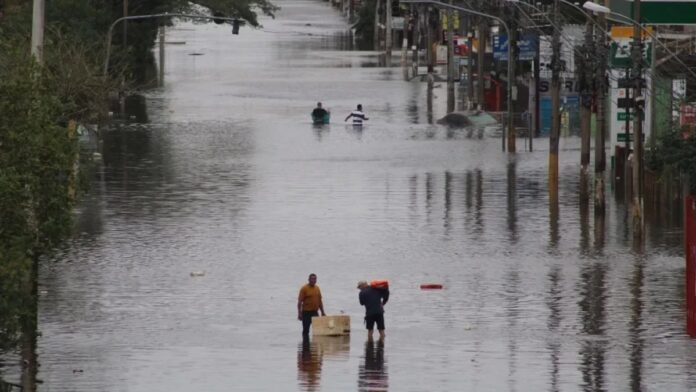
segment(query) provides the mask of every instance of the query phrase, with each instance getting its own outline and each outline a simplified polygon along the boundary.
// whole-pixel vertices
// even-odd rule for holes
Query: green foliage
[[[39,68],[30,57],[18,50],[4,50],[0,70],[4,77],[0,79],[0,136],[0,313],[0,342],[13,342],[22,319],[30,319],[31,307],[26,306],[31,300],[31,267],[38,256],[50,250],[70,232],[72,201],[69,197],[68,186],[77,146],[76,140],[68,135],[65,127],[58,124],[55,120],[61,117],[62,107],[60,100],[50,89],[50,77],[39,76]]]
[[[664,173],[681,173],[685,175],[689,184],[689,192],[696,195],[696,131],[685,129],[682,130],[674,129],[659,135],[656,141],[656,147],[648,153],[646,163],[649,168],[656,171]]]

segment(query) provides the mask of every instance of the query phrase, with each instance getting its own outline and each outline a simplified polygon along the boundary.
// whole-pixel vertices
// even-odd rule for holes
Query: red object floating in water
[[[422,289],[426,289],[424,290],[431,289],[442,289],[443,287],[443,285],[441,284],[429,283],[427,284],[421,284],[420,287]]]

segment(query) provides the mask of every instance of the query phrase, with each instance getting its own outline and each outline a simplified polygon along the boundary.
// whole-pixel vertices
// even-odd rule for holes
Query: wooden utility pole
[[[473,70],[474,68],[473,63],[473,59],[474,51],[473,53],[474,37],[473,31],[474,21],[474,16],[467,16],[468,24],[468,39],[467,43],[468,47],[467,60],[467,85],[468,105],[468,109],[474,109],[474,87]]]
[[[437,30],[437,26],[439,25],[439,12],[435,9],[428,7],[427,10],[426,21],[427,19],[427,47],[426,51],[427,55],[427,70],[429,78],[430,83],[433,79],[433,74],[436,61],[436,55],[434,46],[435,42],[435,35],[433,30]],[[437,19],[433,18],[437,17]]]
[[[389,66],[391,62],[391,55],[393,46],[392,37],[392,0],[385,0],[385,58],[387,66]]]
[[[162,23],[159,27],[159,75],[158,82],[159,86],[163,86],[164,82],[164,78],[165,50],[165,27]]]
[[[593,95],[593,72],[592,61],[595,55],[594,50],[593,21],[588,18],[585,28],[584,44],[582,48],[581,58],[578,64],[578,72],[577,77],[581,82],[580,86],[581,94],[580,116],[581,130],[581,174],[586,181],[589,169],[590,159],[592,99]],[[587,193],[588,189],[585,187],[581,193],[581,197],[586,200],[589,196]]]
[[[454,55],[454,13],[451,8],[448,8],[446,12],[447,20],[447,74],[447,113],[450,113],[454,111],[455,103],[455,99],[454,76],[455,72]],[[449,4],[453,4],[453,0],[449,0]]]
[[[375,4],[374,25],[373,37],[374,45],[374,50],[379,52],[380,48],[380,33],[379,35],[380,27],[380,14],[381,0],[377,0]]]
[[[634,238],[641,238],[643,234],[643,194],[642,190],[643,146],[642,117],[643,117],[645,101],[642,95],[642,83],[643,79],[642,64],[642,29],[640,24],[641,12],[640,14],[641,0],[634,0],[633,6],[635,23],[634,25],[632,53],[634,88],[633,100],[635,109],[634,111],[633,130],[633,156],[632,160],[633,176],[632,209],[632,223]]]
[[[44,29],[45,19],[45,0],[33,0],[33,7],[32,31],[31,44],[31,54],[39,64],[43,64]]]
[[[560,4],[559,0],[554,0],[553,17],[555,27],[553,31],[552,40],[552,58],[551,103],[552,119],[550,137],[548,178],[549,194],[550,201],[558,200],[559,149],[560,125],[560,82],[561,62],[560,53],[561,47],[560,38],[562,26],[560,24]]]
[[[606,35],[600,32],[596,36],[596,65],[595,70],[596,102],[596,123],[595,146],[595,188],[594,199],[595,215],[599,214],[603,215],[605,210],[604,178],[606,163],[605,145],[606,125],[605,115],[606,73],[607,58],[606,55]],[[599,30],[606,31],[606,19],[605,15],[600,13],[598,17]]]
[[[516,92],[516,78],[515,73],[517,48],[516,50],[517,42],[516,38],[517,32],[517,25],[516,16],[513,10],[510,20],[510,31],[508,39],[508,45],[513,49],[509,51],[511,58],[508,58],[508,62],[513,62],[508,67],[509,72],[508,77],[508,83],[511,84],[511,88],[507,89],[508,94]],[[507,127],[508,134],[507,147],[509,153],[516,153],[516,132],[514,124],[514,112],[513,97],[508,97],[507,102],[509,107],[507,108],[508,112]]]
[[[478,42],[477,71],[478,75],[477,96],[477,102],[480,109],[484,110],[485,106],[484,85],[485,85],[484,72],[484,60],[486,43],[487,29],[487,21],[483,18],[479,18],[478,35]]]

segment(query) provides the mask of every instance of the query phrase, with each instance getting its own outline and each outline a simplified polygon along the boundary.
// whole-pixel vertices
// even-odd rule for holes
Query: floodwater
[[[625,205],[607,186],[607,214],[603,222],[579,201],[579,140],[562,138],[560,204],[550,209],[546,189],[548,139],[536,139],[534,152],[519,152],[514,159],[500,151],[501,139],[431,124],[446,111],[446,85],[435,84],[430,106],[425,82],[404,81],[400,67],[384,68],[373,52],[352,51],[345,20],[324,1],[286,0],[276,19],[263,18],[264,30],[242,29],[239,36],[231,35],[229,26],[181,24],[169,29],[167,40],[186,43],[167,45],[165,87],[147,93],[150,123],[117,127],[104,133],[103,163],[78,211],[75,236],[56,255],[40,265],[37,342],[39,391],[563,391],[688,390],[696,384],[696,344],[685,335],[683,250],[680,222],[650,215],[644,249],[634,250]],[[296,315],[296,294],[311,272],[317,273],[327,313],[351,315],[351,337],[302,339]],[[390,279],[391,297],[386,307],[387,338],[383,342],[366,339],[355,287],[357,280]],[[319,99],[332,111],[332,124],[317,128],[310,124],[309,112]],[[370,120],[362,130],[343,125],[343,118],[360,102]],[[1,375],[11,382],[20,378],[7,363]],[[443,283],[444,290],[421,291],[420,283]]]

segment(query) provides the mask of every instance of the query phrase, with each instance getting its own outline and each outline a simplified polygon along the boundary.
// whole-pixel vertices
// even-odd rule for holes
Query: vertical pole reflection
[[[428,77],[427,86],[426,109],[427,108],[426,116],[428,124],[434,124],[433,115],[433,96],[434,80],[431,76]]]
[[[420,83],[410,83],[411,93],[411,97],[409,101],[408,105],[406,105],[406,113],[409,119],[410,123],[414,124],[418,124],[420,119],[419,116],[419,107],[418,100],[421,90],[422,92]]]
[[[445,172],[444,209],[444,216],[443,223],[445,235],[449,235],[451,227],[451,219],[450,212],[451,214],[452,186],[453,176],[451,172],[447,171]]]
[[[556,266],[552,266],[548,274],[549,286],[548,295],[546,302],[549,309],[549,317],[547,321],[547,326],[552,337],[548,342],[547,346],[550,353],[551,365],[550,374],[551,378],[550,383],[550,391],[555,392],[559,391],[559,365],[561,353],[561,342],[558,337],[559,328],[561,321],[561,302],[562,296],[560,267]]]
[[[518,238],[516,224],[517,220],[516,213],[516,201],[517,197],[516,190],[516,162],[515,157],[511,157],[507,167],[507,224],[511,243],[516,245]]]
[[[520,311],[520,303],[519,299],[521,295],[519,288],[520,284],[520,277],[516,265],[510,267],[511,269],[505,276],[506,311],[507,331],[518,331],[518,322]],[[517,334],[511,332],[508,343],[508,378],[509,390],[514,391],[516,382],[515,378],[516,374],[516,364],[518,347]]]
[[[593,339],[588,337],[604,336],[606,317],[606,283],[607,267],[599,262],[594,262],[588,265],[583,266],[580,279],[580,295],[579,308],[581,313],[582,331],[588,338],[581,343],[580,354],[580,364],[584,390],[594,391],[605,390],[604,380],[606,345],[605,339]]]
[[[603,209],[597,210],[595,207],[594,220],[594,246],[596,252],[600,252],[604,249],[605,241],[605,223],[606,217]]]
[[[377,391],[384,392],[388,391],[388,375],[385,357],[385,347],[383,338],[376,341],[369,338],[365,344],[364,362],[359,366],[358,379],[358,391],[368,391],[375,392]]]
[[[38,305],[38,260],[33,260],[32,265],[30,279],[27,289],[26,297],[28,301],[27,305],[28,309],[20,315],[21,325],[21,355],[23,364],[22,373],[22,392],[35,392],[37,389],[37,374],[38,370],[37,351]]]
[[[479,234],[483,233],[484,229],[483,212],[482,214],[483,206],[483,183],[482,172],[480,169],[476,169],[475,173],[476,175],[475,203],[475,233]]]
[[[418,210],[418,197],[417,193],[418,189],[418,175],[412,175],[409,179],[409,210],[412,217],[416,217]]]
[[[320,384],[322,361],[322,355],[316,343],[310,341],[310,337],[304,337],[298,348],[297,360],[298,376],[298,383],[301,391],[316,391],[320,389]]]
[[[432,211],[433,187],[433,173],[427,173],[425,180],[425,187],[426,197],[425,201],[426,211],[426,216],[429,224]]]
[[[580,226],[580,251],[582,255],[587,255],[589,251],[590,236],[589,231],[590,220],[589,215],[589,199],[581,196],[579,200]],[[589,183],[587,180],[586,175],[584,181],[581,178],[581,184],[584,182],[586,187],[587,187]]]
[[[559,237],[560,239],[559,230],[559,202],[558,197],[549,197],[549,246],[550,250],[554,250],[558,247]]]
[[[632,391],[642,391],[642,368],[644,339],[641,335],[642,325],[642,313],[643,307],[642,292],[644,281],[644,260],[641,254],[638,254],[634,263],[634,270],[629,285],[631,300],[630,304],[631,316],[629,324],[630,360],[630,386]]]

